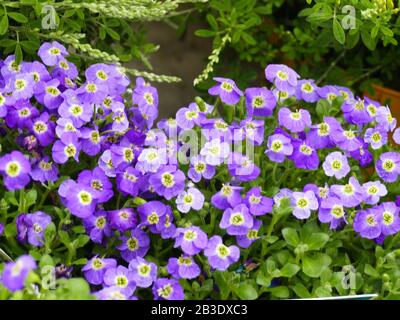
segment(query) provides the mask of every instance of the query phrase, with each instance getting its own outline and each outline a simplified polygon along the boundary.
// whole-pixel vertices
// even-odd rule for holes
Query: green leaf
[[[292,246],[295,247],[300,243],[300,240],[296,230],[292,228],[286,228],[282,230],[282,234],[287,243]]]
[[[366,264],[364,268],[364,273],[371,276],[375,278],[380,278],[380,276],[379,272],[374,269],[370,264]]]
[[[52,221],[46,228],[44,232],[44,239],[46,244],[48,244],[52,242],[56,235],[56,227],[54,223]]]
[[[346,48],[351,49],[355,47],[359,41],[360,36],[360,32],[358,30],[357,32],[353,34],[349,33],[346,39],[347,39],[346,44]]]
[[[7,15],[3,15],[3,16],[0,22],[0,35],[4,35],[7,31],[9,26],[9,22],[8,17]]]
[[[86,264],[88,260],[85,258],[81,258],[77,260],[76,260],[73,262],[71,263],[74,265],[84,265]]]
[[[290,263],[287,263],[284,267],[280,269],[281,275],[281,276],[291,278],[289,277],[293,277],[300,269],[300,268],[298,265]]]
[[[320,253],[317,253],[316,255],[310,256],[307,255],[302,258],[302,271],[308,276],[314,278],[318,278],[321,274],[325,268],[326,268],[330,265],[332,261],[330,257],[328,255]]]
[[[25,197],[26,205],[26,209],[27,209],[31,206],[36,203],[37,197],[37,192],[34,188],[27,193]]]
[[[23,14],[15,12],[8,12],[8,16],[14,20],[22,24],[24,24],[28,22],[28,20]]]
[[[274,297],[283,298],[288,298],[290,295],[289,289],[285,286],[276,286],[278,287],[270,288],[269,290]]]
[[[305,241],[305,242],[308,246],[308,249],[311,250],[318,250],[322,248],[328,242],[329,238],[329,237],[327,234],[323,233],[312,233]]]
[[[254,300],[258,298],[258,294],[256,289],[254,285],[253,285],[249,282],[242,282],[236,287],[234,289],[235,294],[241,299],[244,300]]]
[[[222,300],[226,300],[228,298],[231,291],[231,289],[229,285],[228,286],[228,281],[230,276],[228,272],[227,271],[221,272],[222,271],[217,271],[213,273],[213,276],[217,285],[220,290],[220,297]]]
[[[241,36],[244,41],[251,45],[256,45],[257,43],[257,41],[248,33],[242,33],[242,35]]]
[[[21,47],[22,46],[18,43],[17,42],[15,49],[15,60],[16,64],[20,64],[20,63],[23,59],[23,55]]]
[[[199,29],[195,31],[195,35],[201,37],[213,37],[215,36],[215,32],[210,30],[204,29]]]
[[[323,99],[322,99],[317,102],[316,111],[318,116],[322,121],[324,116],[328,116],[329,114],[330,107],[331,107],[329,102],[327,100]]]
[[[337,19],[333,19],[333,33],[335,38],[340,44],[344,44],[345,42],[345,33],[341,25]]]
[[[120,35],[117,32],[110,28],[106,28],[106,31],[109,36],[110,34],[110,37],[117,41],[121,40],[120,39]]]
[[[372,51],[373,50],[375,50],[376,46],[376,40],[372,38],[370,32],[367,30],[362,30],[361,33],[361,37],[363,42],[368,49]]]
[[[215,18],[212,14],[207,14],[206,18],[211,27],[214,31],[218,31],[218,24],[216,19]]]
[[[299,282],[300,283],[296,283],[296,285],[290,287],[295,293],[299,298],[311,298],[312,296],[304,285]]]
[[[46,254],[42,256],[39,263],[39,267],[42,268],[46,266],[54,266],[54,261],[52,257],[50,255]]]

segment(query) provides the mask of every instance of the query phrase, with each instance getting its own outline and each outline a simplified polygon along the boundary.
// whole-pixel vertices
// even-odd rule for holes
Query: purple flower
[[[49,145],[50,144],[54,141],[55,134],[54,130],[55,126],[53,122],[49,121],[49,117],[48,113],[44,112],[37,118],[33,120],[32,124],[31,131],[37,139],[39,141],[40,145],[44,147]]]
[[[46,82],[45,81],[41,81],[36,84],[34,88],[35,97],[39,103],[43,104],[46,108],[50,110],[58,108],[63,101],[63,97],[59,88],[60,84],[60,81],[56,79],[53,79]]]
[[[244,132],[243,133],[243,138],[245,138],[252,142],[257,146],[262,144],[264,139],[264,130],[265,124],[263,120],[253,120],[249,118],[246,119],[240,122],[240,127],[241,125],[240,131]]]
[[[279,124],[284,127],[293,132],[302,132],[306,128],[311,126],[311,118],[310,113],[306,110],[302,109],[291,112],[289,108],[284,107],[279,110],[278,115]]]
[[[46,42],[42,44],[38,51],[38,55],[42,60],[45,65],[50,66],[55,66],[60,60],[64,60],[64,56],[68,56],[68,53],[64,46],[57,42],[58,41],[53,41],[52,43]]]
[[[31,170],[31,166],[28,159],[19,151],[12,151],[11,153],[7,154],[0,158],[0,171],[3,176],[3,182],[5,186],[8,190],[18,190],[26,186],[30,181],[29,174]]]
[[[279,208],[281,206],[281,202],[284,200],[290,200],[291,202],[291,199],[293,191],[289,190],[291,189],[283,188],[275,195],[273,199],[276,206],[277,207]]]
[[[300,168],[308,170],[316,170],[319,165],[319,158],[316,150],[306,143],[306,141],[294,140],[292,143],[294,148],[292,155],[287,157],[292,160],[297,168]]]
[[[348,152],[354,151],[361,147],[362,143],[358,138],[355,132],[351,130],[344,130],[341,128],[335,129],[337,130],[332,131],[331,137],[334,143],[340,148],[345,151],[350,151]]]
[[[339,122],[333,117],[324,117],[324,121],[318,124],[310,126],[310,131],[307,133],[306,140],[308,144],[317,149],[321,149],[327,147],[333,147],[334,145],[330,136],[333,131],[340,130],[341,126]]]
[[[151,172],[157,172],[161,165],[167,164],[166,151],[165,149],[146,148],[147,149],[143,149],[138,158],[138,161],[136,165],[136,169],[140,170],[142,173]]]
[[[92,215],[88,217],[83,219],[83,223],[89,235],[91,240],[95,243],[102,244],[104,237],[109,237],[113,234],[107,218],[107,212],[102,210],[98,210]]]
[[[132,168],[134,167],[128,167],[123,170],[122,171],[117,173],[116,180],[117,187],[120,192],[125,195],[130,195],[134,197],[138,195],[140,186],[139,179],[141,179],[142,175],[139,170]]]
[[[393,136],[393,140],[394,140],[396,144],[400,144],[400,128],[398,128],[394,131]]]
[[[380,149],[384,144],[385,146],[388,140],[387,133],[382,127],[377,126],[376,127],[367,129],[364,135],[364,141],[370,144],[372,149],[377,150],[375,149]]]
[[[221,229],[225,229],[229,235],[243,235],[247,234],[248,230],[252,227],[254,222],[252,216],[249,212],[249,210],[245,204],[239,204],[232,209],[230,208],[226,209],[223,214],[222,218],[219,225]]]
[[[104,203],[111,199],[113,195],[112,184],[104,173],[99,167],[95,167],[93,171],[87,170],[82,171],[79,175],[77,181],[78,183],[92,188],[92,193],[99,203]]]
[[[14,262],[7,263],[4,268],[1,279],[3,285],[9,290],[13,292],[23,289],[25,284],[25,281],[30,271],[36,269],[36,263],[33,258],[29,255],[22,255]]]
[[[136,228],[130,232],[129,236],[123,236],[119,239],[123,242],[116,248],[121,251],[121,256],[125,261],[129,262],[133,259],[137,257],[144,257],[149,249],[150,243],[150,239],[146,232],[139,228]]]
[[[173,277],[177,279],[192,279],[197,278],[200,274],[201,270],[192,257],[188,255],[182,255],[178,258],[171,258],[168,260],[167,269],[168,273]]]
[[[70,210],[72,214],[77,216],[81,218],[86,218],[93,214],[95,210],[96,205],[97,201],[92,188],[81,184],[77,183],[70,179],[68,179],[61,184],[58,191],[59,195],[65,200],[66,207]]]
[[[399,212],[400,210],[394,202],[385,202],[374,208],[370,210],[376,210],[381,217],[380,219],[381,223],[381,230],[382,234],[386,236],[396,234],[400,229],[400,221]]]
[[[127,295],[122,292],[121,293],[121,288],[117,286],[113,286],[111,287],[106,287],[99,291],[92,293],[100,300],[135,300],[133,296],[131,296]]]
[[[150,287],[157,277],[157,267],[155,263],[146,261],[146,260],[139,256],[136,257],[129,262],[129,269],[133,275],[133,279],[138,287],[145,288]]]
[[[257,116],[264,117],[271,116],[275,107],[277,103],[276,99],[272,92],[264,87],[260,88],[250,88],[246,89],[245,93],[246,103],[247,117]]]
[[[47,227],[51,222],[51,217],[45,213],[41,211],[36,212],[31,214],[26,214],[23,219],[23,221],[27,229],[27,240],[30,245],[34,246],[39,247],[44,245],[44,232]]]
[[[379,106],[377,113],[376,120],[379,126],[381,126],[384,130],[388,131],[392,131],[395,129],[397,122],[396,118],[393,117],[391,113],[390,108],[387,106],[381,106],[380,108]]]
[[[253,187],[248,191],[244,200],[245,203],[249,209],[249,211],[252,215],[257,216],[265,215],[267,213],[272,212],[273,206],[273,200],[270,198],[261,195],[261,188],[259,187]]]
[[[219,96],[222,102],[229,105],[234,105],[238,103],[243,93],[236,85],[234,81],[230,79],[218,77],[214,77],[216,78],[213,78],[218,84],[212,87],[208,90],[208,93],[213,96]]]
[[[218,138],[205,143],[200,152],[200,153],[204,158],[205,162],[209,165],[216,166],[222,164],[227,157],[229,156],[230,152],[230,147],[228,143],[227,142],[223,142]]]
[[[214,195],[212,196],[211,201],[212,205],[221,210],[224,210],[230,207],[234,207],[239,204],[240,204],[242,199],[241,196],[240,192],[243,188],[242,187],[232,186],[231,186],[227,184],[222,186],[221,190]]]
[[[207,234],[198,227],[193,225],[192,227],[182,228],[178,228],[176,231],[176,235],[174,248],[181,247],[183,252],[189,255],[194,255],[198,253],[202,250],[206,248],[208,243]]]
[[[358,149],[349,153],[353,158],[359,161],[360,166],[365,167],[369,165],[373,160],[373,156],[369,150],[368,149],[368,144],[364,142],[365,143],[361,143],[361,145]],[[361,142],[361,138],[358,139],[360,139],[360,143]]]
[[[251,181],[256,179],[260,175],[260,170],[248,156],[242,154],[237,152],[232,152],[230,156],[228,164],[228,170],[231,176],[233,176],[236,181]]]
[[[204,202],[204,196],[197,188],[191,187],[186,191],[183,191],[183,192],[179,194],[176,200],[177,208],[180,212],[185,213],[189,212],[192,209],[198,211],[202,209]]]
[[[110,267],[105,271],[104,276],[104,281],[105,285],[110,286],[115,286],[119,288],[121,293],[127,296],[131,296],[136,288],[136,284],[134,278],[134,273],[123,266],[118,266],[116,267]]]
[[[317,91],[317,87],[314,82],[315,81],[311,79],[309,80],[301,80],[297,82],[296,93],[296,98],[299,100],[303,100],[307,102],[312,103],[317,102],[319,98]]]
[[[320,97],[325,99],[329,102],[331,103],[338,97],[342,96],[341,92],[339,91],[337,87],[329,85],[326,85],[326,86],[318,88],[317,91]]]
[[[330,177],[335,176],[337,180],[338,179],[341,179],[345,177],[350,171],[350,167],[347,160],[347,157],[342,154],[341,152],[336,151],[331,153],[326,157],[326,158],[322,166],[326,175]]]
[[[387,152],[381,154],[378,161],[376,162],[375,167],[379,177],[383,179],[386,182],[392,183],[396,181],[400,172],[400,154],[397,152]]]
[[[136,214],[133,209],[129,208],[121,208],[123,209],[108,211],[108,214],[107,212],[109,223],[110,221],[110,226],[115,229],[121,231],[125,231],[136,227],[137,225],[138,219]]]
[[[173,222],[173,218],[172,211],[170,206],[167,206],[165,215],[161,216],[160,221],[155,226],[156,233],[160,234],[161,238],[164,239],[170,239],[175,237],[176,230],[176,226],[171,222]]]
[[[386,186],[379,181],[370,181],[372,182],[367,182],[362,185],[364,192],[365,196],[364,198],[364,202],[371,205],[374,205],[378,203],[381,197],[384,197],[387,193],[387,191]]]
[[[3,234],[4,230],[4,224],[0,223],[0,238]]]
[[[342,203],[340,199],[336,197],[329,197],[322,200],[319,209],[318,216],[319,220],[323,223],[330,223],[330,229],[336,229],[339,225],[345,221],[345,211],[343,207]]]
[[[6,123],[9,128],[28,129],[32,127],[32,120],[40,115],[36,108],[32,106],[28,100],[24,100],[16,103],[8,108],[8,111],[5,119]]]
[[[158,233],[156,226],[162,222],[161,219],[167,212],[167,206],[159,201],[151,201],[138,206],[137,211],[138,211],[141,223],[140,226],[144,225],[149,227],[150,231],[154,233]]]
[[[229,246],[224,245],[221,236],[214,236],[209,239],[208,244],[204,251],[204,255],[208,257],[208,260],[211,267],[218,270],[223,271],[229,268],[230,265],[238,261],[240,257],[240,251],[238,247],[233,245]]]
[[[359,205],[363,201],[364,197],[364,191],[355,177],[350,177],[348,183],[344,185],[332,185],[329,190],[342,201],[343,206],[351,208]]]
[[[240,235],[236,236],[237,242],[238,245],[243,248],[247,248],[255,241],[260,238],[258,234],[258,232],[262,224],[262,222],[258,220],[254,220],[253,226],[251,227],[245,235]]]
[[[86,280],[91,284],[95,285],[99,285],[103,283],[103,280],[105,272],[110,268],[116,268],[117,264],[116,259],[99,258],[97,255],[87,262],[87,263],[82,269],[82,271]]]
[[[190,163],[191,165],[188,171],[188,176],[192,181],[196,183],[200,181],[202,177],[205,179],[209,180],[214,176],[215,172],[215,167],[207,164],[204,159],[205,158],[200,155],[195,156],[190,158]]]
[[[153,295],[155,300],[184,300],[184,292],[181,286],[177,280],[165,278],[160,278],[155,281],[155,282],[152,288]]]
[[[33,90],[34,82],[33,77],[29,74],[23,73],[19,73],[21,74],[14,75],[9,81],[8,86],[10,87],[10,91],[12,91],[12,97],[15,101],[25,99],[30,99],[33,95]]]
[[[373,120],[365,105],[364,100],[363,100],[359,98],[357,100],[353,99],[348,100],[343,104],[341,108],[344,114],[344,117],[346,121],[352,124],[362,125],[370,122]]]
[[[154,190],[158,195],[162,196],[166,199],[169,200],[181,193],[183,191],[185,184],[185,176],[183,172],[175,167],[175,166],[169,165],[165,166],[156,173],[151,175],[149,181]]]
[[[291,90],[297,86],[297,79],[301,77],[293,70],[285,65],[277,64],[271,64],[266,67],[265,71],[265,75],[267,80],[274,83],[276,88],[280,90],[286,91],[287,90]]]
[[[359,211],[356,215],[354,219],[353,226],[354,230],[360,234],[363,238],[372,239],[377,238],[381,233],[381,222],[382,216],[377,214],[376,210],[372,210],[368,209],[370,210],[365,210]]]
[[[52,148],[52,156],[55,162],[60,164],[64,164],[71,157],[75,159],[75,161],[79,162],[79,153],[81,147],[79,143],[76,135],[72,133],[66,133],[62,135],[62,139],[55,142]]]
[[[86,103],[81,103],[78,97],[75,92],[71,90],[68,90],[63,93],[64,98],[64,102],[59,106],[58,111],[61,117],[71,119],[71,120],[75,127],[80,127],[91,120],[93,112],[93,107]]]
[[[197,109],[197,105],[193,104],[192,104],[187,108],[183,108],[179,109],[176,115],[176,118],[178,126],[182,129],[192,129],[196,124],[197,126],[200,122],[200,114]]]
[[[291,196],[291,204],[293,208],[293,214],[296,218],[301,219],[305,219],[309,218],[311,214],[311,210],[317,210],[319,205],[316,197],[314,193],[315,192],[308,190],[310,191],[302,192],[293,192]]]
[[[100,135],[99,131],[95,128],[96,129],[86,128],[81,128],[80,130],[82,138],[81,142],[82,150],[85,153],[90,156],[94,156],[98,154],[101,150],[101,143],[103,139]]]
[[[159,102],[157,89],[145,83],[142,78],[138,78],[136,82],[136,86],[133,93],[132,100],[133,104],[138,105],[140,112],[148,117],[153,119],[157,118],[158,114],[158,104]]]
[[[265,152],[271,161],[280,163],[284,161],[285,160],[285,156],[289,156],[292,155],[293,151],[293,147],[291,143],[291,139],[281,134],[274,134],[270,136],[269,136],[267,144],[268,148]]]

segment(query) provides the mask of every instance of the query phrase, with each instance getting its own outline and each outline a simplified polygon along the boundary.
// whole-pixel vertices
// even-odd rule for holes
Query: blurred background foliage
[[[205,4],[197,4],[196,18],[206,22],[205,27],[195,31],[197,36],[212,39],[214,50],[203,73],[196,81],[197,87],[201,89],[209,88],[213,76],[217,74],[237,79],[240,87],[258,83],[264,78],[263,72],[256,73],[254,64],[264,68],[268,63],[285,63],[293,67],[305,78],[313,78],[322,83],[332,83],[349,86],[361,93],[370,88],[371,83],[379,83],[400,91],[400,83],[397,76],[400,63],[398,57],[399,53],[398,42],[400,31],[399,4],[389,0],[234,0],[212,0]],[[196,20],[179,17],[184,25]]]

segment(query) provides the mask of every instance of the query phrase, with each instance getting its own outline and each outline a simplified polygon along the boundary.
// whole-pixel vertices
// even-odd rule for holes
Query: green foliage
[[[202,13],[202,19],[207,26],[197,30],[196,35],[213,39],[214,49],[208,61],[215,61],[210,69],[210,62],[195,83],[202,91],[211,85],[213,76],[223,73],[229,77],[237,79],[238,84],[246,86],[257,84],[263,75],[249,71],[248,64],[257,64],[263,68],[270,63],[284,63],[296,68],[304,77],[317,79],[320,84],[332,83],[352,87],[362,92],[370,88],[371,83],[383,83],[398,90],[399,87],[394,80],[398,72],[397,44],[400,33],[400,21],[398,4],[390,0],[373,1],[369,0],[356,1],[352,0],[241,0],[237,1],[227,0],[211,0],[208,5],[198,5]],[[228,34],[230,41],[223,44],[222,39]],[[239,55],[240,61],[235,58]]]

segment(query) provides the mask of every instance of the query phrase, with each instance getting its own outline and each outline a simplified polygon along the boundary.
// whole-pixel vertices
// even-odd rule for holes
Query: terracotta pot
[[[374,100],[378,101],[383,105],[388,105],[390,108],[393,117],[394,117],[400,121],[400,92],[381,86],[377,85],[373,85],[373,90],[374,88],[375,93],[371,95],[371,94],[368,93],[364,94]]]

